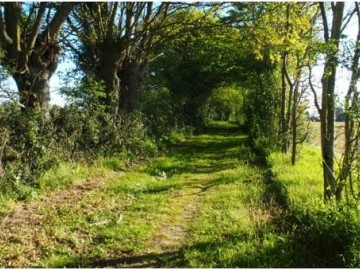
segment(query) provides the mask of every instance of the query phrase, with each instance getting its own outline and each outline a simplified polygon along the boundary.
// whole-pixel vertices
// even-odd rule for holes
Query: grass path
[[[281,248],[278,236],[273,233],[271,209],[263,203],[266,189],[263,179],[264,173],[262,169],[252,165],[253,156],[247,144],[247,137],[238,133],[224,131],[199,135],[172,147],[167,155],[157,158],[127,172],[108,172],[103,175],[95,175],[89,180],[52,193],[40,200],[15,205],[12,209],[0,222],[0,266],[5,267],[201,267],[234,267],[265,266],[270,267],[274,265],[273,253]]]

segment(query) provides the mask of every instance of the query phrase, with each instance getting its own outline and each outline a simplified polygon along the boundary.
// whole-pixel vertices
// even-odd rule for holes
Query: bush
[[[102,85],[91,80],[86,80],[74,88],[75,93],[83,93],[64,107],[53,106],[49,112],[50,118],[41,112],[30,110],[23,111],[14,103],[0,104],[0,192],[18,198],[25,198],[35,188],[65,183],[67,179],[58,179],[52,184],[44,184],[38,181],[44,173],[52,169],[56,171],[56,166],[62,162],[73,161],[77,162],[85,160],[90,164],[100,158],[113,158],[140,159],[156,155],[159,150],[153,139],[149,136],[142,117],[141,113],[120,113],[115,121],[101,103],[102,95],[98,94],[105,90]],[[119,168],[114,162],[110,162],[110,167]],[[89,97],[90,93],[96,95]]]
[[[307,267],[360,267],[360,221],[359,214],[349,206],[329,204],[316,207],[309,207],[299,206],[291,210],[289,217],[292,224],[294,224],[294,244],[299,252],[297,253],[300,261],[296,266]]]
[[[170,137],[175,133],[186,133],[190,132],[188,126],[184,124],[185,120],[182,114],[182,106],[184,105],[173,97],[168,88],[164,87],[150,87],[144,91],[139,101],[138,108],[143,113],[144,124],[148,130],[150,135],[154,137],[158,142],[171,140]]]
[[[260,157],[264,158],[273,151],[278,148],[278,137],[279,129],[278,122],[280,110],[280,107],[277,84],[278,86],[278,78],[271,72],[261,74],[260,76],[249,76],[249,90],[245,95],[245,102],[244,100],[246,120],[245,123],[249,132],[250,143]]]
[[[57,155],[52,152],[56,143],[53,136],[54,129],[52,125],[41,113],[34,111],[22,111],[13,104],[6,104],[0,107],[0,128],[1,132],[4,136],[1,137],[1,149],[0,162],[3,172],[2,178],[7,180],[14,179],[26,184],[36,186],[36,179],[45,171],[58,163]]]

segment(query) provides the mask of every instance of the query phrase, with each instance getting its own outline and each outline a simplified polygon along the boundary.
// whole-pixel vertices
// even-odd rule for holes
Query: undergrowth
[[[283,218],[286,223],[282,229],[288,232],[296,258],[290,267],[360,267],[360,241],[358,237],[360,233],[360,214],[356,205],[351,205],[344,203],[329,202],[326,204],[323,203],[323,186],[321,162],[321,154],[319,150],[310,146],[303,145],[299,154],[298,162],[295,166],[291,166],[290,155],[285,155],[281,153],[273,153],[269,156],[268,161],[275,176],[275,181],[281,185],[286,189],[288,208],[284,213]]]

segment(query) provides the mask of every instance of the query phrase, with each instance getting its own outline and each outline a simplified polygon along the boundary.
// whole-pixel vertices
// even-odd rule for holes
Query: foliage
[[[66,135],[76,130],[80,133],[75,135],[72,143],[74,151],[82,151],[100,156],[109,156],[116,155],[124,151],[133,156],[151,155],[156,153],[156,147],[147,136],[145,128],[143,124],[141,115],[139,113],[125,114],[120,114],[115,120],[107,113],[106,106],[103,105],[102,99],[104,96],[104,85],[95,81],[91,78],[87,78],[73,88],[66,88],[62,90],[69,96],[70,104],[59,112],[57,116],[62,116],[58,125]],[[72,121],[72,118],[77,121]]]
[[[294,242],[298,250],[298,254],[303,253],[303,257],[302,267],[359,267],[360,263],[360,251],[359,247],[360,243],[358,236],[360,232],[360,220],[359,213],[356,212],[347,205],[341,205],[329,204],[329,205],[301,207],[294,207],[290,213],[288,218],[294,223]]]
[[[138,108],[142,114],[144,119],[144,124],[147,128],[149,133],[153,136],[160,140],[167,139],[171,133],[181,133],[186,130],[186,126],[184,122],[183,116],[181,113],[181,109],[182,103],[174,100],[168,88],[164,87],[150,87],[145,89],[143,93],[140,97],[138,104]]]
[[[30,111],[22,112],[18,106],[12,103],[2,104],[0,109],[1,127],[1,154],[0,158],[1,174],[1,188],[3,192],[10,191],[15,197],[22,198],[28,196],[31,189],[25,186],[31,186],[36,187],[39,176],[48,169],[57,164],[58,158],[56,151],[54,151],[56,147],[56,141],[53,135],[54,130],[52,125],[45,119],[41,113],[34,111]]]
[[[228,83],[230,84],[239,81],[243,78],[243,68],[242,64],[248,54],[239,52],[240,36],[240,32],[236,29],[231,29],[221,24],[219,20],[216,16],[206,11],[189,10],[191,11],[181,12],[172,17],[175,25],[180,22],[188,22],[195,21],[197,24],[192,24],[186,32],[175,27],[172,31],[179,32],[179,37],[170,41],[159,53],[159,57],[149,67],[151,78],[150,84],[157,85],[161,87],[165,86],[170,92],[173,102],[180,104],[181,112],[186,125],[191,125],[198,129],[202,129],[204,125],[204,120],[201,108],[213,90],[222,84]]]
[[[279,96],[277,93],[277,77],[271,72],[257,74],[259,75],[253,74],[248,80],[248,85],[245,97],[245,110],[246,124],[249,130],[249,134],[251,139],[251,143],[260,156],[266,157],[270,152],[278,147],[278,142],[277,138],[278,134],[278,122],[280,110],[279,105]]]
[[[354,48],[352,86],[349,90],[344,114],[355,133],[348,133],[348,138],[355,146],[347,151],[352,159],[343,175],[350,183],[335,182],[332,152],[335,76],[342,27],[339,19],[343,14],[344,3],[332,4],[334,36],[328,37],[326,15],[328,4],[294,3],[145,3],[77,3],[76,4],[18,3],[1,4],[0,13],[1,47],[0,88],[8,74],[12,74],[19,88],[17,97],[4,88],[0,90],[0,97],[7,96],[12,101],[0,103],[0,204],[9,199],[22,200],[30,198],[37,202],[26,204],[32,215],[28,220],[0,227],[0,258],[0,262],[13,262],[35,266],[123,266],[127,263],[114,259],[124,254],[134,260],[157,261],[163,266],[215,267],[360,267],[360,219],[357,206],[351,198],[346,204],[329,202],[325,206],[321,201],[324,190],[320,177],[324,171],[322,164],[331,165],[327,179],[333,180],[332,187],[342,187],[358,198],[360,162],[357,156],[359,117],[357,88],[359,51]],[[306,108],[303,66],[309,69],[309,85],[316,95],[311,79],[311,66],[325,59],[323,82],[323,108],[316,104],[328,136],[322,136],[323,148],[329,153],[323,156],[315,149],[301,144],[299,151],[299,162],[291,167],[289,157],[278,152],[280,144],[289,147],[291,127],[294,146],[305,137]],[[62,87],[61,92],[68,98],[65,107],[54,106],[48,109],[49,81],[56,70],[61,50],[58,44],[58,34],[83,75],[73,84]],[[325,42],[315,42],[318,29],[312,28],[318,6],[324,21]],[[66,186],[57,194],[46,197],[51,189]],[[133,161],[140,161],[135,168],[128,169]],[[195,131],[209,133],[194,136]],[[0,215],[8,214],[6,209],[0,211]],[[356,3],[357,12],[360,20],[360,9]],[[65,32],[60,31],[65,20]]]
[[[359,259],[359,240],[357,236],[360,231],[360,218],[357,206],[332,202],[328,204],[324,204],[322,200],[323,190],[321,179],[321,154],[319,150],[309,146],[303,146],[299,152],[300,160],[295,166],[291,165],[290,156],[282,153],[272,153],[268,159],[271,169],[276,177],[275,181],[286,189],[288,207],[284,216],[283,227],[288,232],[291,239],[291,248],[296,255],[293,266],[300,267],[358,267],[360,262]]]
[[[102,85],[88,79],[71,90],[67,88],[68,93],[72,98],[71,103],[63,108],[55,106],[50,109],[51,122],[40,112],[28,110],[23,111],[14,103],[1,104],[0,120],[1,144],[0,152],[1,190],[15,198],[25,198],[30,195],[33,187],[43,186],[41,176],[62,161],[77,161],[85,160],[92,163],[102,157],[116,157],[121,160],[130,160],[146,158],[157,154],[158,150],[154,142],[148,135],[140,114],[119,115],[115,123],[105,111],[105,107],[99,101],[102,97]],[[119,165],[109,161],[107,165],[116,169]],[[56,186],[55,181],[52,185]],[[60,184],[65,182],[61,180]]]
[[[213,120],[230,121],[242,124],[244,119],[243,118],[244,96],[244,90],[238,86],[234,85],[224,85],[212,90],[210,95],[201,109],[204,119],[206,123]]]
[[[305,51],[307,46],[307,41],[304,36],[310,29],[313,16],[317,13],[317,7],[311,3],[287,3],[234,3],[229,15],[226,19],[230,21],[241,28],[245,25],[244,30],[248,32],[249,36],[251,37],[248,41],[251,48],[257,59],[262,60],[267,58],[274,63],[279,62],[281,56],[284,52],[292,54],[298,54],[302,55]]]

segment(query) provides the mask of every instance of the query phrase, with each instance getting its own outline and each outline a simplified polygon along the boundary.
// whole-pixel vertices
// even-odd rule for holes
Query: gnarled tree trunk
[[[24,107],[28,109],[47,110],[50,100],[50,90],[49,81],[56,70],[58,65],[61,50],[59,46],[55,44],[52,44],[47,46],[44,53],[40,57],[32,55],[28,61],[27,65],[28,67],[27,71],[23,73],[17,72],[13,76],[18,88],[20,98],[20,102]]]
[[[24,8],[22,2],[6,2],[0,4],[0,46],[4,51],[5,55],[2,62],[4,66],[14,78],[19,89],[20,102],[25,109],[32,109],[47,110],[50,99],[49,82],[57,67],[61,50],[58,44],[58,35],[64,22],[76,3],[72,2],[60,4],[56,6],[46,2],[37,3],[33,3],[30,8]]]
[[[138,97],[142,91],[144,86],[144,79],[147,68],[146,62],[140,64],[139,61],[126,59],[123,63],[122,69],[120,70],[119,75],[121,79],[120,96],[120,101],[119,103],[120,109],[126,112],[132,112],[135,108]]]
[[[117,71],[122,68],[125,55],[125,51],[120,48],[122,47],[115,43],[109,44],[104,44],[103,47],[101,57],[100,64],[95,75],[98,80],[105,82],[106,92],[106,97],[105,103],[107,107],[108,112],[112,115],[113,119],[117,119],[119,105],[119,101],[121,89],[121,79]]]

